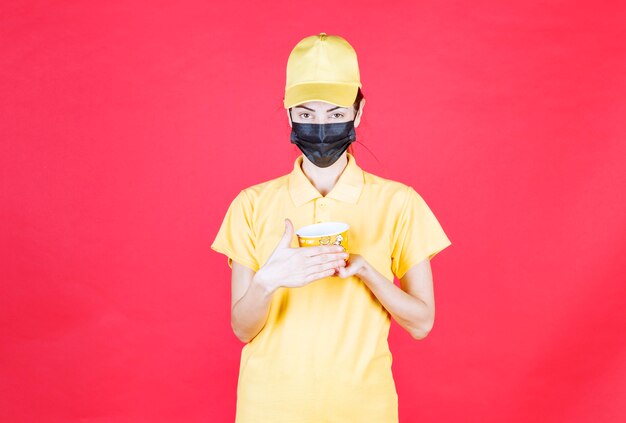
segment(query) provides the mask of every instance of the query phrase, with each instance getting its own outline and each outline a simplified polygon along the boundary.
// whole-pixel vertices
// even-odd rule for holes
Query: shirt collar
[[[357,164],[356,160],[353,155],[347,152],[347,156],[348,162],[335,185],[331,191],[327,193],[326,198],[331,198],[350,203],[356,203],[362,190],[364,183],[364,176],[363,171]],[[291,197],[295,205],[299,206],[313,199],[323,197],[321,194],[309,180],[301,168],[304,156],[300,155],[295,159],[293,169],[288,178],[288,189]]]

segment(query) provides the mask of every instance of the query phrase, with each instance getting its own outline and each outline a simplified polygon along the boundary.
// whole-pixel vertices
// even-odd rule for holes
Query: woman
[[[344,38],[322,33],[302,39],[292,51],[287,64],[287,82],[284,103],[292,129],[291,140],[302,152],[290,173],[243,189],[230,204],[212,247],[227,256],[232,272],[232,328],[239,339],[246,343],[242,351],[237,392],[236,423],[285,422],[362,422],[390,423],[398,421],[398,400],[391,369],[392,358],[387,339],[391,316],[416,339],[423,339],[434,325],[434,300],[429,260],[451,243],[422,197],[411,186],[374,175],[361,169],[347,148],[355,139],[364,104],[356,54]],[[341,246],[327,245],[299,248],[294,228],[325,221],[341,221],[349,224],[349,257]],[[401,288],[394,284],[394,275],[399,279]]]

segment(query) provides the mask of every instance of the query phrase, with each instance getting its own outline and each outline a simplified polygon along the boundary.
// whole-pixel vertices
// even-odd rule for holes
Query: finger
[[[311,264],[309,265],[319,264],[323,263],[336,261],[340,260],[345,262],[344,259],[348,257],[347,253],[343,252],[334,252],[326,254],[321,254],[314,256],[310,257],[306,260]]]
[[[343,278],[344,278],[348,277],[351,273],[351,272],[350,268],[346,267],[344,267],[339,269],[339,276]]]
[[[305,267],[305,271],[313,273],[319,272],[323,272],[329,269],[335,269],[339,267],[343,267],[345,265],[345,261],[342,259],[338,259],[340,260],[335,260],[318,264],[313,265]]]
[[[336,245],[320,245],[322,246],[303,247],[303,252],[306,256],[311,257],[322,254],[325,254],[335,252],[343,252],[344,250],[342,246]]]
[[[331,268],[323,271],[315,272],[310,274],[306,277],[306,281],[309,282],[326,277],[333,276],[335,272],[335,268]]]
[[[284,218],[285,229],[283,235],[280,240],[277,246],[277,248],[287,248],[290,246],[293,236],[294,232],[293,225],[290,219],[286,218],[285,220]]]

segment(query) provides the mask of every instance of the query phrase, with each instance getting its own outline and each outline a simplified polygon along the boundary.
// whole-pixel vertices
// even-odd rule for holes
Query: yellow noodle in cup
[[[324,245],[341,245],[345,252],[349,253],[348,233],[349,225],[343,222],[322,222],[301,227],[296,232],[298,239],[299,247],[306,247]],[[344,261],[348,261],[347,257]]]

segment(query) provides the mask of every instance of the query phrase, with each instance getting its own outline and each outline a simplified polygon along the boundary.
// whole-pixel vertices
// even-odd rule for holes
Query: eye
[[[343,118],[344,116],[344,114],[339,112],[335,112],[337,113],[333,113],[332,116],[338,116],[334,118],[338,119]]]
[[[303,112],[299,114],[299,118],[300,117],[304,119],[307,119],[310,114],[306,112]]]

